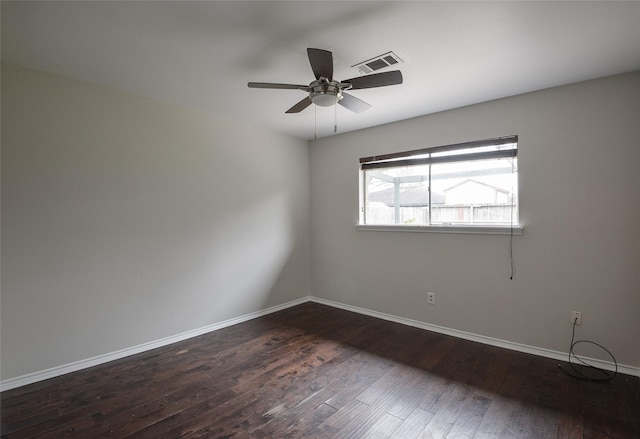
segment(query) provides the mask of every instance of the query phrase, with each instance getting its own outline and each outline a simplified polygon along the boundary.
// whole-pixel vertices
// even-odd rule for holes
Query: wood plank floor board
[[[385,439],[390,437],[399,427],[402,424],[403,420],[392,415],[386,412],[375,424],[364,433],[363,437],[365,437],[368,439]]]
[[[420,436],[434,416],[433,413],[428,412],[419,408],[415,408],[412,412],[393,433],[390,437],[392,439],[414,439]]]
[[[187,431],[191,428],[197,428],[200,421],[198,416],[205,416],[215,408],[209,401],[200,402],[192,405],[188,405],[182,401],[173,405],[164,407],[160,410],[152,413],[144,420],[143,425],[136,425],[134,429],[129,430],[125,428],[120,437],[124,438],[133,437],[164,438],[177,437],[181,437],[181,433]],[[210,425],[217,426],[217,421],[220,419],[212,417]],[[219,406],[224,408],[224,403]]]
[[[533,439],[545,437],[552,437],[556,434],[557,428],[557,413],[551,412],[535,405],[518,402],[507,419],[505,427],[500,437],[505,438],[514,438]]]
[[[58,425],[48,429],[49,425],[42,425],[40,429],[36,428],[32,431],[26,430],[22,434],[35,437],[88,437],[102,435],[109,437],[123,437],[133,431],[144,428],[182,411],[191,406],[204,402],[210,403],[217,400],[222,402],[235,397],[233,393],[228,390],[217,387],[206,389],[196,386],[187,386],[161,398],[153,400],[148,400],[142,404],[128,406],[124,411],[121,407],[95,407],[90,411],[62,416]]]
[[[564,439],[608,438],[640,439],[640,378],[622,375],[607,383],[580,382],[561,372],[557,361],[462,340],[314,303],[307,303],[184,341],[63,376],[8,391],[0,395],[1,438],[65,438],[305,438],[322,439],[429,438],[502,439],[509,438]]]
[[[555,365],[543,358],[541,364],[547,366],[540,369],[535,358],[529,354],[515,358],[500,389],[502,395],[513,400],[512,407],[505,421],[501,437],[508,438],[528,438],[553,437],[557,431],[558,418],[558,412],[541,406],[541,399],[545,396],[541,391],[546,388],[540,385],[546,373],[552,371]],[[567,378],[560,376],[558,372],[554,372],[560,381]]]
[[[39,383],[34,384],[32,391],[20,392],[26,390],[32,386],[17,389],[17,395],[12,400],[12,404],[3,404],[2,417],[4,422],[12,423],[13,419],[18,418],[24,421],[26,416],[38,418],[53,409],[59,414],[69,412],[98,400],[99,392],[104,390],[104,380],[107,380],[113,384],[112,388],[121,388],[116,384],[122,381],[121,376],[123,365],[116,364],[113,370],[98,372],[91,375],[83,371],[63,377],[58,377],[46,381],[47,384]],[[140,377],[130,377],[123,383],[129,387],[138,384]],[[146,381],[151,379],[149,373],[141,380]]]
[[[334,408],[339,409],[352,400],[353,400],[381,377],[387,371],[393,367],[393,363],[386,361],[378,361],[378,357],[364,352],[357,354],[327,373],[327,381],[326,385],[335,395],[325,402]]]
[[[205,403],[217,403],[222,404],[236,396],[233,392],[212,383],[205,386],[199,383],[190,385],[166,395],[159,399],[149,401],[127,410],[121,410],[114,416],[105,416],[93,430],[108,437],[122,437],[146,428],[166,418],[177,414],[193,406]],[[81,432],[80,437],[90,432]]]
[[[415,387],[419,382],[422,374],[412,368],[402,364],[397,364],[391,368],[383,375],[360,394],[356,397],[360,401],[370,405],[383,405],[389,407],[393,407],[395,403],[403,398],[408,390]]]
[[[359,401],[354,399],[341,408],[318,427],[317,431],[320,437],[333,438],[362,438],[368,429],[384,416],[384,409],[368,405]]]
[[[621,409],[622,400],[612,398],[606,387],[597,385],[597,383],[586,382],[584,387],[585,391],[584,418],[584,438],[603,438],[601,437],[616,439],[627,437],[632,433],[633,424],[624,422],[625,413]],[[640,410],[635,412],[635,416],[640,416]]]
[[[400,419],[405,420],[410,416],[423,400],[425,391],[428,387],[425,376],[421,376],[419,380],[415,381],[413,386],[403,387],[403,392],[402,397],[396,400],[387,411],[390,414]]]
[[[509,418],[511,414],[515,409],[513,401],[507,398],[496,395],[491,398],[490,403],[473,437],[475,439],[498,439],[505,436],[503,434],[505,430],[505,420]]]
[[[285,349],[274,353],[275,359],[264,357],[250,369],[237,379],[238,383],[231,387],[236,393],[240,394],[286,375],[302,376],[312,371],[317,371],[325,362],[338,357],[340,352],[337,345],[320,343],[314,336],[305,336],[294,344],[288,344]]]
[[[61,402],[55,410],[55,415],[50,412],[45,416],[34,410],[25,420],[29,424],[22,427],[23,433],[27,435],[39,433],[53,427],[66,424],[85,417],[94,415],[102,411],[110,412],[109,406],[118,407],[116,402],[126,397],[128,404],[134,405],[148,399],[149,395],[145,390],[139,391],[140,386],[131,381],[119,383],[115,379],[111,381],[108,389],[94,389],[88,390],[79,388],[78,395],[66,397],[59,396]],[[3,410],[3,423],[5,420],[5,415]],[[37,405],[37,398],[32,402]]]
[[[462,383],[450,382],[445,392],[440,395],[436,401],[429,407],[429,411],[434,415],[419,437],[422,438],[445,438],[453,427],[459,417],[466,416],[463,410],[473,396],[473,389],[465,384]]]
[[[281,418],[255,431],[248,437],[254,438],[321,438],[319,426],[323,424],[326,420],[337,412],[335,408],[323,403],[319,404],[320,405],[308,407],[308,411],[296,419]]]
[[[96,420],[95,424],[86,425],[86,429],[76,423],[73,434],[67,432],[67,437],[71,437],[82,438],[91,435],[98,437],[123,437],[130,432],[140,430],[151,424],[176,412],[177,408],[172,406],[165,398],[160,398],[148,401],[138,406],[133,407],[127,410],[121,410],[109,416],[102,417]],[[48,432],[44,437],[51,434]]]
[[[626,402],[626,411],[632,422],[631,428],[636,437],[640,438],[640,384],[640,380],[635,379],[635,377],[625,376],[620,377],[624,382],[623,391],[625,396],[621,398]]]
[[[189,418],[188,427],[197,431],[185,430],[185,424],[178,422],[168,434],[188,437],[202,431],[209,431],[206,424],[214,420],[222,431],[230,431],[240,427],[247,435],[269,423],[276,416],[287,411],[287,404],[293,405],[308,396],[313,390],[305,388],[304,384],[311,381],[313,377],[308,375],[323,364],[324,360],[311,344],[297,353],[293,350],[284,350],[281,356],[277,351],[272,361],[280,367],[262,369],[262,362],[257,365],[263,373],[257,375],[260,379],[256,381],[256,374],[249,374],[248,386],[244,385],[244,377],[239,377],[236,381],[242,384],[230,388],[236,393],[235,404],[227,403],[224,408],[225,416],[218,418],[208,412],[201,415]],[[166,424],[151,427],[145,430],[145,434],[150,436],[160,434],[157,430],[167,428]],[[321,354],[328,358],[327,353],[333,349],[331,347]],[[281,361],[284,354],[291,356],[285,361]],[[304,343],[299,346],[291,345],[289,347],[303,348]],[[252,370],[258,363],[252,363]]]
[[[315,428],[337,410],[323,403],[332,396],[331,392],[324,388],[309,395],[292,406],[283,408],[282,412],[278,416],[273,418],[271,422],[251,431],[251,437],[304,437],[303,430],[311,425],[311,429]],[[323,412],[325,416],[318,416],[322,414]]]
[[[469,398],[468,399],[462,408],[462,415],[458,416],[446,437],[449,439],[464,439],[473,438],[476,432],[481,424],[491,402],[491,400],[485,396],[476,393]]]

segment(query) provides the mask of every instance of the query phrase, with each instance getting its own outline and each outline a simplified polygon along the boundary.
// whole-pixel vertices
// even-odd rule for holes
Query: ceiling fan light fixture
[[[336,104],[340,100],[341,96],[337,94],[331,93],[316,93],[309,96],[314,104],[319,106],[326,107],[332,106]]]
[[[326,78],[322,77],[310,84],[311,89],[309,93],[309,97],[316,106],[329,107],[334,105],[342,98],[340,84],[334,81],[328,81]]]

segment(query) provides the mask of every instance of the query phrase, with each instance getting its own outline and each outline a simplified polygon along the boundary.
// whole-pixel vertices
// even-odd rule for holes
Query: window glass
[[[482,146],[446,149],[446,147],[434,148],[434,152],[417,151],[413,153],[379,161],[371,160],[361,167],[363,193],[361,211],[361,223],[377,225],[397,225],[401,224],[424,225],[461,225],[518,225],[518,196],[517,143],[486,145],[487,141],[482,141]]]

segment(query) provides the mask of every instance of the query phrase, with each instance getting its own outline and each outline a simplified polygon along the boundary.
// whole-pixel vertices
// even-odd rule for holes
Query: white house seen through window
[[[518,224],[518,202],[517,135],[499,138],[428,148],[360,159],[361,175],[361,190],[360,223],[368,225],[465,226],[513,226]]]

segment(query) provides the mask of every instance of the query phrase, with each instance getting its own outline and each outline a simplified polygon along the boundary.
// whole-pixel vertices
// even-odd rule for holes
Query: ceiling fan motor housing
[[[314,104],[325,107],[334,105],[343,98],[341,91],[340,83],[335,81],[329,81],[325,78],[321,77],[309,85],[310,88],[309,97]]]

